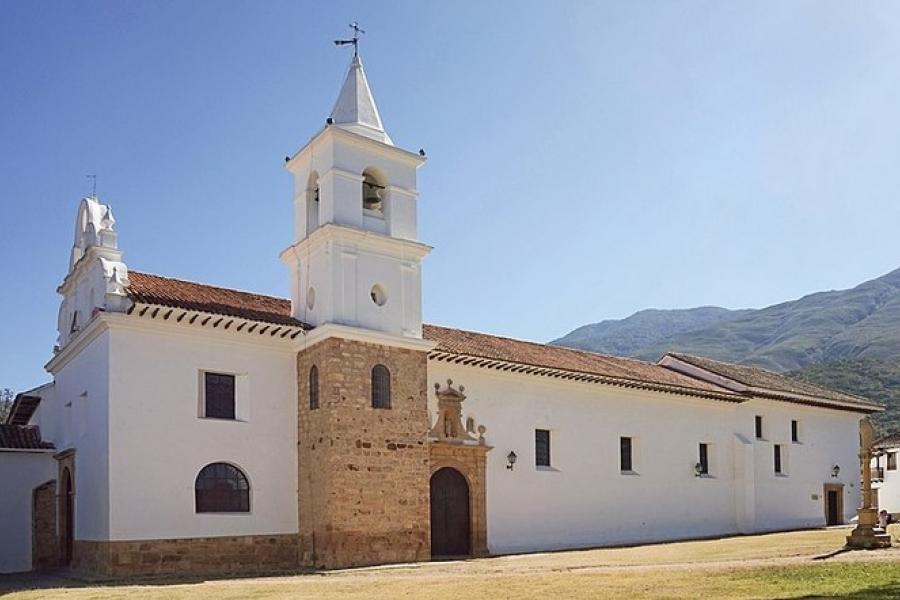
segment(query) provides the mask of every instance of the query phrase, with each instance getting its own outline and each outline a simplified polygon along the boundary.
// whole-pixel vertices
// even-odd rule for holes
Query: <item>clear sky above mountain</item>
[[[366,30],[361,53],[386,128],[398,146],[428,151],[429,161],[420,172],[420,237],[436,248],[424,264],[425,317],[430,322],[537,340],[552,340],[579,325],[652,307],[759,307],[821,289],[846,288],[900,265],[900,110],[900,3],[878,2],[281,2],[3,2],[0,6],[0,170],[2,182],[2,351],[0,387],[24,388],[46,380],[42,367],[54,344],[58,299],[54,290],[65,275],[78,199],[91,191],[86,174],[97,173],[99,197],[113,206],[126,262],[134,269],[287,297],[288,276],[276,255],[291,242],[291,181],[281,164],[324,123],[350,61],[350,50],[332,44],[355,18]]]

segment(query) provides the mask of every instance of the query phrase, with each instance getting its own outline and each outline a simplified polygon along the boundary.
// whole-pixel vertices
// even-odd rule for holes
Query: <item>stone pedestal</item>
[[[847,538],[847,547],[853,549],[873,549],[891,547],[891,542],[890,536],[876,526],[878,522],[878,509],[873,508],[871,480],[871,469],[872,449],[875,431],[869,419],[865,418],[860,421],[860,465],[862,476],[862,506],[858,511],[858,525]]]
[[[858,525],[847,538],[847,546],[854,549],[873,549],[891,547],[891,542],[890,535],[882,531],[880,528],[876,529],[878,516],[877,509],[871,508],[860,508],[858,514]]]

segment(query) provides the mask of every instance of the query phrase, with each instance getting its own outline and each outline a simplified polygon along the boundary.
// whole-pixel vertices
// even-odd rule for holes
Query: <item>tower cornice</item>
[[[332,138],[366,151],[374,151],[381,154],[386,154],[406,164],[416,167],[421,166],[427,159],[419,153],[409,151],[402,148],[381,142],[344,129],[334,125],[326,125],[319,131],[285,162],[285,168],[292,172],[298,168],[298,164],[309,150],[313,150],[323,143]]]
[[[417,241],[398,238],[350,226],[329,223],[320,227],[302,240],[286,248],[280,253],[279,257],[285,264],[291,264],[300,257],[316,252],[320,247],[329,242],[337,242],[365,246],[368,251],[379,251],[383,254],[406,259],[421,260],[432,250],[431,246]]]

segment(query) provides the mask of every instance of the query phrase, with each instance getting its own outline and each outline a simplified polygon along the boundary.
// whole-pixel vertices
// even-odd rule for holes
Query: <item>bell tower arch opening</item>
[[[387,185],[384,176],[376,169],[369,167],[364,170],[362,174],[363,179],[362,184],[362,203],[363,209],[368,216],[384,217],[387,197]]]

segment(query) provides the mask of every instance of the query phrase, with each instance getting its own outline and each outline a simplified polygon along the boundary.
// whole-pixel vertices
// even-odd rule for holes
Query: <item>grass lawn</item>
[[[840,598],[851,600],[900,598],[900,550],[844,553],[821,561],[812,558],[840,548],[847,529],[833,529],[636,547],[523,555],[464,561],[392,566],[264,578],[153,580],[91,585],[69,579],[45,577],[0,579],[0,594],[4,600],[137,598],[142,599],[260,599],[307,598],[321,600],[401,599],[458,600],[463,597],[508,599],[682,598],[751,599]],[[38,586],[24,591],[23,585]]]

